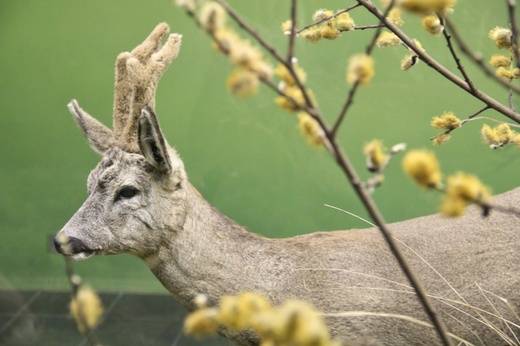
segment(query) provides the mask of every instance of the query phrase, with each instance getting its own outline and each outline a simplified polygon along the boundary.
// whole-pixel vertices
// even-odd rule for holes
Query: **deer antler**
[[[143,108],[147,105],[153,109],[155,102],[155,92],[159,81],[161,77],[178,54],[182,36],[178,34],[171,34],[163,47],[162,42],[170,30],[167,24],[161,22],[142,43],[130,52],[121,53],[117,58],[116,63],[115,94],[114,98],[113,121],[114,137],[117,145],[127,152],[139,152],[137,140],[137,129],[138,119]]]

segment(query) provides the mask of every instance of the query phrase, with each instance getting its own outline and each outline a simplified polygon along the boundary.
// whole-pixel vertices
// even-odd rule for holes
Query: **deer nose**
[[[83,252],[86,253],[92,253],[93,251],[81,240],[77,238],[73,237],[63,237],[58,234],[54,239],[54,244],[57,251],[59,253],[66,256],[72,256]],[[67,239],[64,241],[63,239]]]
[[[58,241],[58,236],[55,236],[53,242],[54,242],[54,246],[57,252],[63,255],[64,254],[63,251],[62,244],[59,239]]]

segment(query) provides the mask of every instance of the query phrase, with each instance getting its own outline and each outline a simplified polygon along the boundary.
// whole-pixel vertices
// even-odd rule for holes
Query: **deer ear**
[[[142,110],[138,125],[138,142],[141,152],[148,162],[153,165],[156,169],[162,173],[170,174],[172,171],[172,167],[166,142],[160,128],[156,115],[149,106],[145,106]]]
[[[114,142],[112,130],[107,127],[80,108],[76,100],[73,100],[67,105],[77,125],[82,131],[89,142],[92,149],[98,153],[102,154],[113,146]]]

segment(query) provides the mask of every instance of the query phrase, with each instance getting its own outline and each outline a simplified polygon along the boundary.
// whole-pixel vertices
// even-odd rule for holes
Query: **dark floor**
[[[194,346],[198,345],[221,346],[228,346],[233,344],[220,337],[198,341],[183,335],[182,326],[186,311],[168,295],[150,294],[106,293],[100,295],[105,307],[105,315],[100,324],[94,332],[95,336],[103,345],[110,346],[128,345],[173,346]],[[55,345],[67,345],[90,346],[89,342],[77,332],[76,326],[68,311],[68,306],[70,299],[70,292],[32,291],[12,291],[0,290],[0,345],[36,345],[40,346]]]

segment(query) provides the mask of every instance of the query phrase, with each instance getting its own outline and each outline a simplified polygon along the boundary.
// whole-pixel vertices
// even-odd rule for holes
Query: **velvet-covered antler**
[[[138,119],[143,108],[147,105],[153,109],[155,102],[155,92],[159,81],[161,77],[178,54],[182,36],[178,34],[171,34],[163,46],[162,41],[170,31],[167,24],[161,22],[142,43],[130,52],[121,53],[116,59],[116,70],[115,91],[113,113],[113,124],[115,144],[127,152],[139,152],[137,141],[137,129]]]
[[[148,106],[153,110],[155,102],[155,93],[159,80],[179,52],[182,36],[178,34],[171,34],[163,46],[162,40],[168,35],[169,29],[168,24],[160,23],[152,32],[143,43],[130,52],[121,53],[116,60],[116,70],[115,91],[113,113],[113,131],[88,114],[78,104],[76,100],[72,100],[69,104],[69,109],[73,115],[76,122],[87,138],[92,148],[101,154],[113,146],[117,146],[126,151],[136,153],[140,151],[137,139],[137,130],[139,117],[144,107]]]

